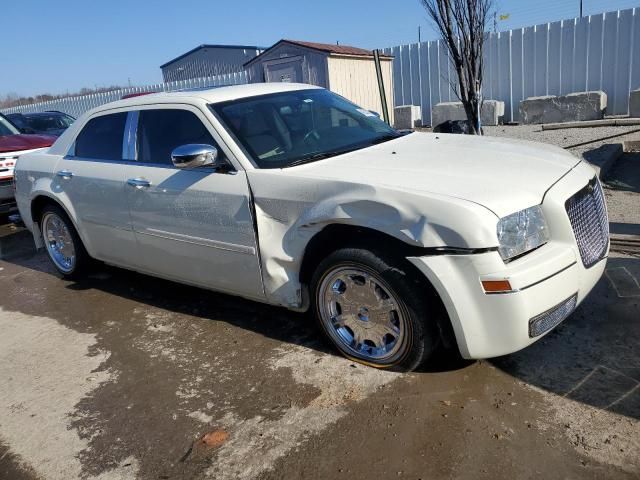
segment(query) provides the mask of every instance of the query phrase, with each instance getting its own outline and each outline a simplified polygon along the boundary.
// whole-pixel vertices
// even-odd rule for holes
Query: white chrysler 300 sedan
[[[502,139],[420,133],[399,134],[375,115],[324,89],[294,84],[257,84],[196,91],[152,94],[107,104],[82,115],[47,151],[21,156],[16,169],[17,203],[25,223],[62,276],[75,277],[85,271],[93,259],[140,272],[299,311],[311,309],[329,340],[348,358],[377,367],[409,371],[426,360],[442,340],[456,345],[464,358],[496,357],[526,347],[564,320],[581,303],[603,273],[609,248],[608,221],[602,188],[590,166],[562,150],[548,145]]]

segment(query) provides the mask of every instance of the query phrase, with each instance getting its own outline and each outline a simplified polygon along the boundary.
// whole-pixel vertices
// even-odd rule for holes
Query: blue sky
[[[267,47],[282,38],[345,44],[369,48],[384,47],[417,41],[417,26],[422,25],[422,40],[436,38],[419,0],[320,0],[313,2],[302,0],[157,0],[153,2],[113,0],[99,2],[88,0],[23,0],[5,2],[0,8],[3,30],[3,45],[0,49],[0,98],[8,93],[27,95],[75,91],[81,88],[99,86],[155,83],[162,80],[159,65],[202,43],[255,44]],[[510,13],[509,20],[500,22],[498,28],[502,30],[578,16],[579,0],[497,0],[499,13]],[[584,0],[585,14],[640,6],[640,0]]]

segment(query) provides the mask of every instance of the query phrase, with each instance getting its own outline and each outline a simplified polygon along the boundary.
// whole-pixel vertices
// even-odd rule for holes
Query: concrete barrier
[[[413,105],[405,105],[401,106],[394,107],[394,127],[397,129],[411,129],[422,126],[421,111],[421,107]]]
[[[465,111],[461,102],[443,102],[436,105],[432,108],[432,126],[434,127],[443,123],[449,120],[467,120]],[[493,126],[497,125],[501,122],[504,115],[504,102],[495,100],[484,100],[481,110],[481,124],[487,126]]]
[[[607,104],[607,95],[604,91],[575,92],[564,96],[552,96],[530,97],[520,103],[520,119],[522,124],[559,123],[563,122],[596,120],[604,118]]]
[[[629,101],[629,117],[640,117],[640,89],[636,90],[630,92]]]

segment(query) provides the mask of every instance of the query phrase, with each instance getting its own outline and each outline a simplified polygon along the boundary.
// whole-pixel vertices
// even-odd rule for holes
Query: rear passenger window
[[[138,129],[138,158],[140,162],[172,165],[171,154],[174,149],[180,146],[188,144],[206,144],[216,147],[216,143],[204,125],[196,115],[190,111],[177,109],[166,109],[162,110],[140,110]]]
[[[123,137],[127,115],[125,112],[100,116],[92,119],[86,124],[76,139],[75,146],[75,156],[86,158],[105,160],[122,160]]]

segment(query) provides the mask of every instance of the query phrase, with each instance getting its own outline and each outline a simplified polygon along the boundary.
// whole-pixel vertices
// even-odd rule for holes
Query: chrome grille
[[[583,264],[587,268],[592,266],[605,256],[608,247],[609,237],[609,227],[603,190],[595,176],[586,186],[566,201],[565,205],[579,250]]]
[[[529,336],[533,338],[546,332],[555,327],[570,315],[576,307],[577,303],[577,294],[574,294],[573,296],[550,309],[530,319],[529,324]]]

